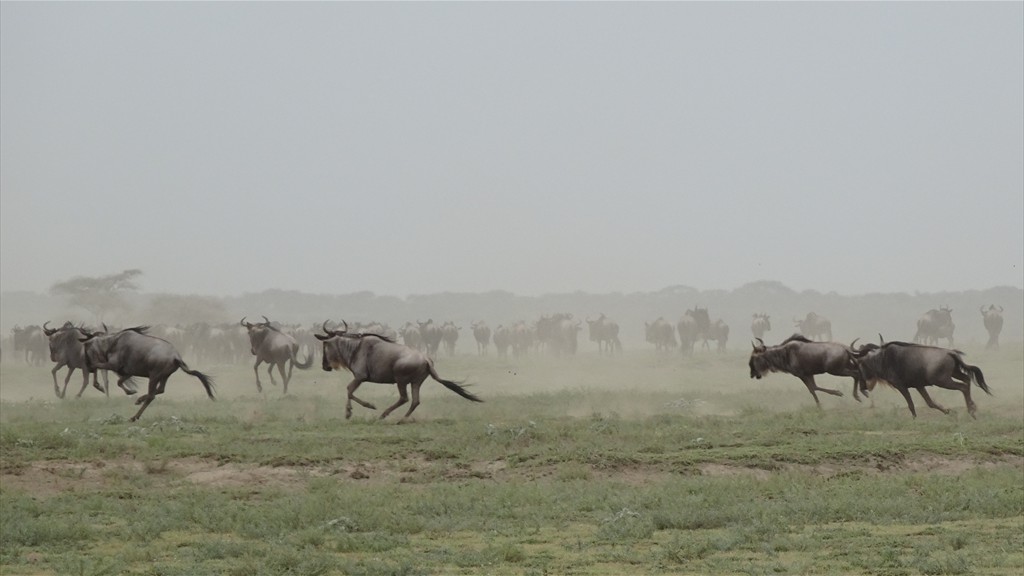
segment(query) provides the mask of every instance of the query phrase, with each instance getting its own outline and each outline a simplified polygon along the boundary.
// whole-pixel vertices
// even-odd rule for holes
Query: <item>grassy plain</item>
[[[248,366],[192,366],[215,375],[219,401],[207,401],[197,380],[179,372],[138,423],[126,422],[136,407],[117,390],[107,399],[90,388],[81,399],[56,400],[48,370],[6,360],[0,374],[0,574],[263,575],[296,574],[1024,574],[1024,349],[1017,343],[997,352],[969,350],[968,361],[982,367],[995,397],[975,389],[979,419],[968,418],[960,393],[936,390],[932,397],[956,411],[948,417],[917,402],[920,418],[912,419],[900,395],[886,388],[873,393],[874,407],[851,399],[849,379],[821,378],[847,393],[842,399],[824,395],[820,412],[798,379],[778,374],[757,382],[749,379],[746,352],[700,353],[690,360],[636,349],[613,359],[586,352],[572,358],[530,358],[518,361],[462,355],[437,360],[441,376],[470,382],[486,404],[468,403],[429,379],[414,421],[400,426],[356,405],[353,420],[343,420],[345,374],[298,370],[287,397],[264,381],[265,393],[258,395]],[[383,409],[398,396],[393,386],[364,384],[359,395]]]

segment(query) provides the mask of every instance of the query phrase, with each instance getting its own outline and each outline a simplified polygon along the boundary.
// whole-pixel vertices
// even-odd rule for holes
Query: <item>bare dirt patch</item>
[[[426,484],[455,480],[514,482],[559,478],[559,470],[557,466],[509,467],[505,461],[485,461],[449,466],[445,461],[411,457],[392,461],[341,462],[324,466],[271,466],[243,463],[223,463],[210,459],[189,458],[150,462],[143,462],[127,458],[84,462],[58,461],[35,461],[17,470],[0,474],[0,489],[22,491],[36,497],[49,497],[67,493],[115,490],[138,478],[158,478],[167,487],[194,485],[228,489],[303,488],[311,478],[332,477],[341,481]],[[1024,469],[1024,457],[1012,455],[982,461],[967,457],[926,455],[899,462],[841,462],[812,465],[787,464],[773,470],[716,463],[700,464],[694,470],[707,476],[745,476],[764,479],[781,472],[793,472],[828,477],[857,473],[873,475],[904,472],[956,475],[978,468],[991,469],[1007,466]],[[663,469],[629,466],[615,469],[588,468],[591,477],[637,485],[661,481],[673,475]]]

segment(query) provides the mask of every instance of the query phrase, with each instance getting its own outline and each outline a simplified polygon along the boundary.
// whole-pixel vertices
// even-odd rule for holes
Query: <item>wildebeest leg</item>
[[[271,382],[273,386],[277,386],[277,383],[274,378],[273,374],[273,370],[276,365],[272,363],[268,363],[268,374],[270,378]],[[283,375],[283,370],[280,365],[277,365],[282,373]]]
[[[159,389],[158,381],[150,377],[148,389],[148,393],[141,396],[136,400],[136,405],[141,405],[137,413],[128,420],[132,422],[137,421],[148,406],[155,398]]]
[[[817,385],[814,379],[813,375],[809,376],[803,377],[801,379],[814,398],[819,408],[821,407],[820,402],[816,394],[816,391],[821,391],[831,395],[843,397],[843,393],[838,390],[823,388]]]
[[[62,393],[57,381],[57,373],[62,366],[63,368],[63,363],[57,363],[51,371],[54,387],[55,395],[59,398],[63,398],[63,393]]]
[[[89,372],[83,368],[82,370],[83,374],[83,382],[82,386],[80,390],[76,396],[76,398],[80,398],[84,392],[84,390],[88,387],[89,381]]]
[[[962,383],[952,378],[944,382],[937,382],[936,385],[944,388],[961,391],[965,397],[965,401],[968,411],[972,418],[976,418],[976,405],[972,399],[970,393],[970,388],[972,377],[958,368],[953,374],[964,381]]]
[[[352,410],[351,402],[354,400],[361,405],[370,409],[376,410],[376,407],[372,404],[357,398],[354,394],[355,390],[360,386],[363,381],[362,379],[356,378],[349,383],[347,387],[346,415],[346,419],[351,418]]]
[[[920,387],[916,389],[924,399],[927,405],[932,408],[940,411],[948,415],[951,411],[936,403],[930,396],[927,392],[924,387]]]
[[[258,368],[262,362],[262,360],[258,358],[255,363],[253,367],[254,372],[256,377],[256,383],[258,392],[262,392],[262,386],[260,381],[259,376]]]
[[[291,376],[291,371],[289,370],[286,375],[285,366],[287,361],[276,364],[283,383],[283,393],[287,395],[287,386]],[[272,372],[270,377],[273,379]]]
[[[284,380],[284,393],[287,394],[287,387],[290,380],[292,376],[295,362],[294,357],[287,362],[288,368],[287,377],[285,377],[283,369],[283,363],[281,370],[282,379]]]
[[[380,419],[383,419],[400,406],[408,402],[408,396],[407,391],[408,383],[397,383],[397,386],[399,394],[399,399],[394,404],[389,407],[381,414]]]
[[[402,421],[408,420],[413,412],[418,406],[420,403],[420,388],[422,381],[418,382],[412,382],[412,401],[410,406],[408,410],[404,416],[403,415]]]
[[[129,388],[124,385],[125,381],[131,378],[131,376],[125,375],[123,376],[119,376],[117,383],[117,386],[121,388],[127,395],[132,395],[137,393],[137,391],[133,389]]]
[[[913,401],[908,389],[902,386],[897,388],[906,400],[908,407],[914,418],[917,416]]]
[[[72,375],[75,369],[74,367],[68,366],[68,371],[66,375],[65,380],[60,396],[63,399],[66,395],[67,388]]]

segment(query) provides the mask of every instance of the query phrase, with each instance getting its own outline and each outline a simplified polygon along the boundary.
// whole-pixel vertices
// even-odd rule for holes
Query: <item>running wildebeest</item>
[[[755,338],[763,338],[765,333],[771,330],[770,318],[768,314],[764,313],[760,314],[754,313],[751,328],[752,333]]]
[[[860,379],[860,372],[852,357],[850,348],[842,344],[833,342],[814,342],[799,334],[794,334],[778,345],[766,346],[761,339],[757,339],[760,344],[754,344],[749,364],[751,378],[759,379],[771,372],[782,372],[796,376],[803,382],[815,400],[817,407],[822,408],[816,392],[820,391],[836,396],[843,396],[842,391],[818,387],[813,376],[820,374],[828,374],[854,378],[854,398],[859,401],[858,386]]]
[[[655,349],[657,353],[666,352],[671,348],[677,345],[674,331],[672,325],[662,317],[660,317],[651,323],[645,322],[645,340],[655,345]]]
[[[430,317],[427,322],[421,322],[417,320],[416,322],[420,329],[421,341],[428,356],[432,358],[436,356],[443,337],[443,333],[440,327],[435,324]]]
[[[998,351],[999,347],[998,339],[1003,326],[1003,307],[992,304],[987,310],[983,305],[979,308],[983,318],[983,323],[985,328],[989,335],[985,348]]]
[[[485,321],[475,321],[471,323],[473,335],[478,347],[478,355],[483,356],[487,354],[487,350],[491,339],[491,330]]]
[[[324,323],[323,333],[314,335],[323,343],[322,368],[326,371],[345,369],[352,373],[353,378],[347,386],[346,419],[352,416],[352,400],[367,408],[377,410],[374,405],[357,398],[354,393],[363,382],[367,382],[397,385],[400,397],[396,403],[386,409],[379,418],[383,419],[396,409],[409,401],[407,390],[410,385],[412,389],[412,403],[402,420],[407,420],[420,403],[420,387],[428,375],[462,397],[477,402],[483,402],[458,383],[440,378],[435,369],[432,360],[422,352],[375,334],[347,333],[347,323],[342,330],[329,330]]]
[[[597,320],[586,319],[588,326],[589,340],[598,343],[599,351],[599,355],[603,355],[606,351],[608,355],[613,355],[617,352],[622,353],[622,345],[618,335],[619,331],[619,327],[618,323],[606,317],[604,313],[601,313]]]
[[[880,345],[868,344],[852,351],[852,356],[856,363],[865,389],[871,389],[879,382],[884,382],[899,391],[904,398],[913,417],[917,416],[913,401],[909,392],[909,388],[916,388],[928,406],[947,414],[951,412],[931,399],[924,387],[933,386],[960,391],[964,396],[969,415],[976,417],[976,405],[969,394],[972,381],[988,394],[992,394],[979,367],[966,364],[961,351],[917,344],[894,341],[884,342]]]
[[[832,340],[832,328],[830,320],[812,311],[808,313],[804,320],[794,319],[795,325],[801,334],[812,340],[820,340],[828,342]]]
[[[694,316],[693,311],[687,310],[677,323],[676,330],[678,332],[681,352],[685,356],[692,355],[694,351],[694,347],[700,335],[700,329]]]
[[[497,353],[500,358],[507,358],[508,350],[512,343],[512,329],[499,324],[496,328],[493,335],[493,340]]]
[[[37,366],[41,365],[47,352],[47,339],[43,332],[41,327],[34,325],[27,326],[23,328],[16,325],[12,330],[13,347],[15,352],[24,350],[24,354],[25,362]]]
[[[441,327],[441,338],[445,351],[448,356],[452,356],[454,355],[456,343],[458,339],[461,327],[456,326],[452,321],[445,321]],[[380,333],[375,334],[382,335]]]
[[[258,391],[262,393],[262,386],[259,378],[258,367],[265,361],[268,365],[268,372],[272,385],[276,385],[273,374],[273,367],[277,367],[283,381],[283,393],[287,394],[288,385],[294,368],[309,369],[312,365],[314,355],[310,352],[304,362],[299,362],[297,358],[299,346],[295,338],[282,332],[271,324],[267,317],[263,316],[265,322],[256,324],[246,322],[244,316],[239,325],[246,327],[249,336],[251,353],[257,358],[253,367]],[[288,368],[287,374],[285,370],[286,364]]]
[[[947,339],[950,349],[954,344],[953,335],[955,327],[951,317],[952,308],[944,306],[939,309],[931,309],[919,318],[917,322],[917,330],[912,342],[928,345],[937,345],[940,338]]]
[[[86,366],[89,371],[104,369],[113,370],[118,376],[118,386],[123,387],[124,382],[133,377],[147,377],[149,381],[148,392],[137,399],[136,404],[141,405],[137,413],[129,421],[136,422],[156,396],[164,392],[168,378],[180,368],[186,373],[199,379],[210,399],[214,399],[214,386],[212,378],[196,370],[190,369],[173,345],[165,340],[146,334],[147,326],[140,326],[122,330],[113,334],[92,332],[79,339],[84,343]]]
[[[42,329],[49,341],[50,359],[56,363],[51,372],[53,380],[55,394],[61,399],[65,397],[68,384],[75,369],[81,369],[83,377],[83,384],[75,398],[80,398],[88,385],[90,372],[93,377],[93,386],[98,390],[105,393],[109,398],[109,390],[106,372],[104,370],[104,387],[100,386],[97,376],[97,371],[91,371],[86,367],[85,346],[79,339],[88,335],[86,330],[76,327],[70,322],[66,322],[61,328],[48,329],[48,321],[43,324]],[[63,390],[58,386],[57,373],[65,365],[68,369],[64,382]],[[136,394],[136,390],[122,387],[128,395]]]
[[[729,334],[729,327],[721,318],[712,323],[705,334],[705,346],[708,340],[716,341],[716,351],[725,353]]]

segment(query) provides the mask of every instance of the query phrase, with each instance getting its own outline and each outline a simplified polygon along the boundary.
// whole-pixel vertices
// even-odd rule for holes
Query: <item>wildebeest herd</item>
[[[57,329],[44,325],[13,328],[14,352],[24,352],[24,361],[39,366],[47,352],[55,365],[51,371],[56,396],[63,399],[74,369],[82,370],[81,397],[92,376],[94,388],[110,395],[105,371],[115,372],[118,386],[129,396],[137,393],[131,378],[148,378],[148,390],[135,401],[140,407],[131,420],[137,420],[156,396],[164,392],[168,378],[179,369],[199,379],[209,398],[214,399],[213,378],[186,365],[173,341],[202,361],[233,362],[244,356],[256,357],[253,367],[258,392],[263,390],[258,368],[265,362],[272,385],[276,367],[286,394],[293,369],[309,369],[319,348],[323,371],[346,369],[354,376],[347,386],[346,417],[352,416],[352,401],[375,410],[374,406],[354,396],[362,382],[396,384],[400,399],[381,414],[382,419],[404,403],[412,402],[403,419],[408,418],[420,403],[420,388],[428,375],[457,394],[472,401],[482,401],[462,384],[439,377],[433,360],[441,349],[453,356],[461,328],[451,322],[408,322],[397,331],[381,323],[355,324],[324,322],[318,327],[284,326],[263,317],[263,322],[251,323],[244,318],[236,325],[198,324],[182,328],[137,326],[120,330],[94,330],[67,322]],[[772,372],[790,373],[802,381],[820,408],[819,392],[842,397],[842,391],[817,386],[814,376],[824,374],[853,378],[853,397],[867,396],[881,382],[894,388],[904,397],[913,416],[917,414],[909,390],[915,388],[929,406],[946,413],[950,412],[930,398],[925,388],[932,385],[962,392],[970,415],[977,413],[970,392],[971,383],[992,394],[980,369],[965,362],[961,351],[952,349],[954,327],[951,308],[941,306],[920,316],[913,342],[883,341],[856,346],[833,342],[831,321],[813,312],[793,321],[799,332],[776,345],[765,345],[764,336],[772,328],[768,313],[755,313],[750,328],[755,339],[748,364],[751,378],[759,379]],[[558,356],[577,354],[583,321],[561,312],[492,329],[484,321],[473,321],[471,328],[478,355],[487,355],[492,341],[499,357],[520,357],[533,351]],[[674,325],[662,317],[644,325],[645,338],[660,354],[679,346],[684,355],[692,355],[697,342],[710,351],[709,341],[715,341],[717,351],[725,350],[730,328],[721,319],[712,321],[707,308],[696,307],[686,311]],[[589,336],[599,354],[613,356],[622,352],[618,323],[603,314],[586,320]],[[985,348],[997,350],[1003,309],[995,304],[980,309],[989,338]],[[68,370],[62,389],[58,383],[57,372],[65,366]],[[946,339],[950,348],[938,348],[939,339]],[[100,370],[104,375],[104,385],[98,383]]]

